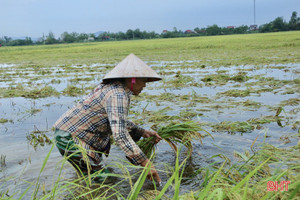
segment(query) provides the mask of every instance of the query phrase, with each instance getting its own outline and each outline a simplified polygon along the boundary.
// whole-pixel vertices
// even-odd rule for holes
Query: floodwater
[[[211,156],[218,154],[223,154],[234,161],[233,151],[242,152],[248,150],[257,136],[256,144],[267,142],[278,147],[286,147],[296,145],[299,139],[297,136],[300,118],[300,106],[299,81],[294,83],[286,82],[284,86],[277,87],[270,91],[251,92],[247,97],[236,97],[220,95],[222,92],[234,89],[244,90],[248,88],[272,88],[272,85],[259,85],[260,79],[253,78],[258,76],[268,78],[272,78],[276,81],[292,81],[300,78],[300,64],[260,66],[234,66],[217,68],[211,67],[197,68],[193,67],[198,61],[166,62],[151,61],[149,65],[159,72],[170,72],[162,77],[166,82],[149,83],[140,98],[133,98],[131,109],[140,113],[145,108],[152,112],[168,107],[173,108],[165,112],[169,115],[180,115],[181,111],[192,112],[197,114],[191,118],[203,124],[203,128],[212,134],[214,139],[207,137],[203,139],[203,145],[198,141],[193,141],[193,157],[188,161],[181,186],[181,194],[197,188],[202,181],[202,176],[192,174],[199,169],[205,167],[214,162],[222,162],[221,158]],[[5,165],[2,161],[0,173],[0,191],[12,195],[16,192],[15,198],[19,197],[27,188],[39,178],[41,185],[45,185],[46,190],[52,186],[57,179],[62,157],[54,146],[43,172],[39,175],[44,160],[52,147],[47,144],[34,147],[27,138],[35,131],[43,132],[51,139],[53,138],[52,125],[67,109],[73,106],[76,101],[81,100],[81,96],[74,97],[60,96],[35,99],[30,99],[21,97],[7,98],[0,98],[0,118],[10,120],[5,123],[0,123],[0,155],[5,158]],[[13,86],[19,83],[29,86],[50,85],[60,92],[69,85],[73,84],[79,86],[92,86],[98,84],[103,76],[112,66],[104,64],[96,64],[89,66],[72,66],[69,71],[63,66],[55,66],[43,69],[46,75],[33,68],[2,64],[0,68],[5,75],[0,83],[1,88]],[[214,131],[213,125],[226,121],[243,121],[264,116],[274,116],[278,107],[283,107],[285,111],[280,114],[280,124],[276,122],[261,124],[259,128],[244,133],[223,131]],[[175,165],[175,154],[166,142],[160,142],[157,146],[157,155],[154,162],[164,183],[168,180],[167,168]],[[230,76],[242,71],[247,73],[250,79],[244,82],[229,81],[224,84],[207,84],[201,80],[207,75],[221,72]],[[118,147],[113,146],[109,157],[104,159],[104,163],[115,173],[122,174],[122,170],[115,166],[115,162],[124,163],[124,154]],[[166,81],[176,79],[175,75],[179,71],[184,76],[192,77],[194,82],[202,84],[195,86],[187,82],[178,87],[174,87]],[[196,96],[186,100],[155,100],[161,95],[167,93],[178,96]],[[66,164],[63,169],[63,177],[67,179],[76,179],[76,173],[70,165]],[[120,185],[121,194],[126,195],[130,190],[129,182],[125,182]],[[70,82],[81,74],[80,78],[92,77],[91,81],[85,82]],[[147,180],[142,190],[153,189],[153,182]],[[253,101],[259,104],[259,107],[245,106],[244,101]],[[150,128],[153,123],[145,121],[141,127]],[[291,99],[299,99],[293,104],[282,104]],[[34,188],[34,184],[25,197],[30,197]],[[133,120],[137,117],[133,113],[128,117]],[[128,169],[133,175],[138,169]],[[193,101],[203,97],[206,101]],[[185,155],[183,152],[179,160],[183,160]],[[172,194],[172,189],[168,189],[167,194]],[[80,69],[80,72],[73,72],[74,69]],[[111,182],[117,182],[119,179],[112,179]],[[53,78],[60,82],[52,82]],[[247,85],[254,82],[258,84]]]

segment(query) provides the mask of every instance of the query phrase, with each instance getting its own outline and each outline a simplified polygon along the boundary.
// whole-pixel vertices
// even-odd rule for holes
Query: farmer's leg
[[[91,174],[92,173],[97,172],[97,171],[102,169],[103,168],[100,162],[96,162],[91,158],[88,156],[85,158],[89,159],[87,164],[81,152],[77,147],[70,133],[60,130],[56,129],[54,135],[55,135],[56,145],[57,146],[59,151],[63,156],[67,158],[67,159],[78,172],[86,174],[88,171],[88,165],[90,169]],[[100,159],[103,156],[99,153]]]

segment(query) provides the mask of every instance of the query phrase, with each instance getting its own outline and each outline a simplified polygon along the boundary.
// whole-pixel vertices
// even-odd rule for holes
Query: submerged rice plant
[[[75,96],[82,95],[86,93],[83,88],[79,88],[75,86],[71,85],[69,85],[61,92],[65,95],[70,96]]]
[[[6,123],[10,120],[4,118],[0,118],[0,123]]]
[[[43,88],[30,90],[25,89],[22,84],[18,84],[16,87],[4,88],[0,88],[0,97],[6,98],[11,97],[22,97],[35,99],[39,98],[43,98],[53,96],[57,96],[60,94],[53,87],[49,86],[44,86]]]
[[[198,191],[194,190],[181,196],[181,199],[224,199],[228,200],[265,199],[299,199],[300,195],[299,166],[298,162],[299,158],[299,146],[297,145],[287,149],[279,149],[267,143],[263,143],[260,149],[252,155],[246,152],[242,153],[235,152],[241,159],[239,162],[231,164],[230,162],[224,165],[227,160],[220,166],[220,164],[215,164],[212,170],[209,166],[199,170],[203,174],[204,180]],[[278,188],[267,186],[275,182],[278,182]],[[285,181],[289,182],[288,186],[279,184]]]

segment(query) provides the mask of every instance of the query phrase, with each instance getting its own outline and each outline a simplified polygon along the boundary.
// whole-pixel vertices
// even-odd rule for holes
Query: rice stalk
[[[161,138],[167,142],[174,151],[176,154],[177,152],[177,145],[179,144],[183,144],[188,150],[187,152],[189,156],[191,155],[192,151],[192,142],[190,142],[194,139],[199,139],[202,145],[202,139],[203,135],[198,132],[203,131],[205,132],[212,137],[210,133],[209,133],[203,129],[201,127],[197,122],[193,121],[185,121],[187,122],[177,123],[171,122],[169,125],[161,127],[157,130],[157,132],[161,137]],[[148,137],[150,138],[145,138],[141,140],[137,143],[138,145],[148,158],[150,158],[151,154],[156,151],[155,150],[155,138],[153,137]]]

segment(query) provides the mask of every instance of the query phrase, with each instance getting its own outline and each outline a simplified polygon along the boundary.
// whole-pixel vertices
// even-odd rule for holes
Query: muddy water
[[[300,98],[299,89],[296,84],[290,84],[270,92],[251,93],[245,97],[239,97],[219,96],[218,93],[233,89],[247,90],[246,83],[259,82],[253,78],[241,83],[230,81],[222,85],[207,85],[200,80],[207,74],[214,74],[221,70],[228,75],[236,74],[241,71],[246,71],[249,77],[257,76],[272,77],[277,80],[294,80],[300,78],[300,64],[276,65],[260,67],[256,66],[237,66],[217,68],[209,67],[199,69],[194,67],[199,61],[181,62],[151,62],[151,66],[162,71],[171,72],[171,74],[163,76],[165,80],[174,79],[174,74],[179,71],[185,76],[192,76],[197,83],[202,83],[202,87],[189,86],[186,82],[179,89],[163,83],[151,83],[142,93],[157,96],[166,93],[191,96],[196,94],[197,98],[207,97],[209,101],[193,103],[193,99],[178,101],[148,99],[146,94],[144,98],[132,101],[132,110],[140,111],[144,108],[152,112],[162,109],[168,106],[174,109],[166,111],[167,115],[180,115],[180,112],[189,109],[199,114],[192,118],[204,124],[203,128],[213,134],[214,140],[208,137],[204,138],[202,145],[198,140],[193,142],[194,149],[192,159],[188,160],[181,189],[181,194],[197,188],[202,181],[202,177],[193,173],[199,169],[205,167],[214,162],[222,162],[221,158],[211,156],[218,154],[223,154],[234,161],[233,151],[243,152],[249,149],[254,140],[258,136],[257,144],[265,141],[279,147],[288,147],[296,144],[298,140],[297,133],[298,129],[292,129],[292,125],[299,120],[299,104],[283,106],[285,112],[281,114],[281,126],[275,122],[263,124],[261,128],[245,133],[233,133],[229,134],[225,131],[213,132],[212,125],[225,121],[244,121],[262,116],[275,115],[276,109],[285,100]],[[28,99],[20,97],[0,99],[0,118],[9,119],[8,123],[0,123],[0,154],[5,156],[5,166],[1,167],[0,175],[1,183],[1,191],[7,191],[9,196],[18,191],[14,198],[20,196],[30,185],[36,181],[45,158],[51,149],[51,145],[47,145],[34,147],[26,137],[35,131],[44,132],[50,139],[54,138],[51,127],[58,117],[82,97],[71,97],[61,96],[36,99]],[[91,86],[99,83],[105,72],[107,65],[96,64],[92,66],[72,66],[72,69],[79,68],[83,70],[84,77],[93,77],[93,81],[73,83],[69,81],[78,74],[56,66],[52,67],[47,75],[36,75],[36,71],[28,68],[27,71],[17,65],[1,65],[0,69],[7,72],[5,77],[6,81],[0,82],[0,87],[7,87],[21,83],[25,85],[36,84],[50,85],[60,92],[69,84]],[[169,179],[168,167],[174,166],[175,156],[170,147],[162,141],[158,146],[155,162],[164,184]],[[54,147],[43,172],[40,176],[41,185],[45,184],[45,189],[50,188],[57,179],[62,160],[58,150]],[[113,146],[109,157],[104,159],[104,163],[115,173],[121,174],[122,172],[115,164],[125,159],[124,155],[117,146]],[[62,177],[68,179],[75,179],[76,175],[73,169],[69,164],[65,164],[62,173]],[[123,182],[119,188],[120,192],[125,195],[131,190],[128,182]],[[260,107],[248,107],[240,104],[246,100],[250,100],[260,103]],[[153,183],[147,180],[142,190],[153,189]],[[294,92],[285,95],[285,90],[292,87]],[[152,124],[145,122],[143,127],[150,128]],[[133,175],[138,169],[128,169]],[[30,80],[35,76],[40,77],[37,81]],[[58,83],[50,83],[53,79],[61,81]],[[113,183],[119,181],[117,178],[109,180]],[[180,161],[184,159],[185,154],[181,153]],[[28,192],[25,196],[30,198],[32,192]],[[90,69],[95,69],[103,73],[97,73]],[[135,120],[135,115],[131,114],[130,118]],[[288,142],[282,139],[282,137],[288,137]],[[257,85],[252,87],[260,88],[264,86]],[[172,188],[166,192],[172,194]],[[137,180],[136,175],[132,179]],[[33,191],[33,185],[29,191]]]

